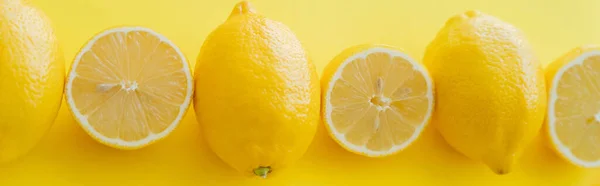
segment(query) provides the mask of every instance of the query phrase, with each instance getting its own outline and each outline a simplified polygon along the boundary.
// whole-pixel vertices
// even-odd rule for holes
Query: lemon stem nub
[[[253,170],[254,174],[263,178],[267,178],[268,173],[272,172],[270,167],[261,167],[263,166],[260,167]]]
[[[495,172],[495,173],[499,175],[504,175],[510,172],[506,171],[508,170],[501,169],[497,169],[493,171]]]
[[[252,6],[248,1],[242,1],[237,4],[236,4],[229,17],[230,18],[236,15],[244,14],[255,13],[256,12],[254,8]]]

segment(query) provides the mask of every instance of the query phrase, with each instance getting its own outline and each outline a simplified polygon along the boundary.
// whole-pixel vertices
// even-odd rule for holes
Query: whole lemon
[[[546,95],[543,71],[522,33],[517,28],[494,17],[475,11],[467,11],[448,20],[447,22],[427,48],[424,60],[434,79],[436,90],[436,106],[433,121],[441,134],[450,145],[471,159],[481,161],[487,165],[497,174],[504,174],[510,172],[517,158],[521,152],[539,131],[543,122],[546,105]]]
[[[313,139],[319,119],[320,95],[319,82],[315,67],[309,60],[300,42],[291,30],[283,24],[257,14],[247,1],[236,5],[228,20],[213,31],[206,39],[198,56],[195,73],[196,88],[194,101],[198,122],[201,124],[204,136],[212,150],[229,165],[245,174],[266,177],[268,173],[282,168],[299,159],[305,152]]]
[[[0,162],[6,162],[18,158],[32,149],[50,128],[58,112],[61,103],[64,81],[64,61],[58,47],[58,43],[49,20],[44,13],[28,4],[19,0],[0,0],[0,119]]]

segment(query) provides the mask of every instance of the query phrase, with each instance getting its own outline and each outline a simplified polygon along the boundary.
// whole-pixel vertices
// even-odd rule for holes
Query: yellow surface
[[[374,159],[355,155],[342,149],[325,134],[321,125],[315,140],[304,158],[293,167],[280,172],[268,180],[248,179],[228,167],[211,152],[201,137],[193,112],[189,112],[181,125],[166,139],[141,150],[133,151],[122,151],[109,148],[94,141],[76,124],[63,103],[57,122],[42,142],[26,157],[17,162],[0,168],[0,185],[87,185],[299,185],[361,185],[365,184],[392,185],[396,184],[417,185],[504,185],[518,183],[525,185],[589,185],[593,176],[600,180],[600,171],[582,170],[565,163],[539,142],[540,138],[528,148],[511,175],[496,176],[482,164],[470,160],[452,150],[430,126],[417,142],[403,152],[388,158]],[[255,0],[253,5],[265,15],[283,22],[293,29],[304,43],[320,72],[330,59],[347,47],[366,42],[384,43],[400,47],[415,58],[421,59],[426,46],[448,17],[468,9],[478,9],[514,24],[525,32],[539,57],[546,64],[578,45],[589,43],[600,43],[600,0],[455,0],[451,1],[417,0],[413,1],[305,0]],[[203,41],[210,31],[226,19],[236,1],[228,0],[33,0],[34,4],[43,9],[54,22],[67,59],[72,59],[80,47],[94,34],[108,27],[119,25],[140,25],[152,28],[168,37],[183,50],[193,64]]]

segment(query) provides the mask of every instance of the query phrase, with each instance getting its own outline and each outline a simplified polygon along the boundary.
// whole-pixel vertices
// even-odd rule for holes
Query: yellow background
[[[200,185],[400,185],[506,185],[510,184],[533,185],[589,185],[593,182],[600,183],[600,171],[584,170],[567,164],[544,146],[539,137],[527,150],[513,173],[503,176],[496,176],[482,164],[470,160],[452,150],[431,126],[419,140],[403,152],[389,158],[373,159],[354,155],[343,150],[328,137],[321,128],[313,144],[304,158],[294,166],[276,173],[268,181],[243,177],[227,166],[213,154],[202,139],[193,112],[189,112],[180,127],[164,140],[141,150],[131,151],[121,151],[106,147],[94,141],[78,127],[64,104],[55,124],[49,133],[29,155],[14,163],[0,168],[0,186],[23,185]],[[519,27],[525,32],[542,62],[547,63],[576,46],[589,43],[600,43],[600,0],[454,0],[450,1],[418,0],[409,1],[393,0],[256,0],[252,2],[257,10],[270,18],[281,21],[293,29],[305,45],[320,72],[329,60],[346,47],[363,43],[384,43],[403,48],[409,55],[421,60],[425,47],[445,21],[451,16],[469,9],[477,9],[496,16]],[[205,36],[214,28],[225,20],[236,1],[232,0],[32,0],[34,4],[44,10],[52,20],[69,64],[77,51],[90,37],[106,28],[122,25],[139,25],[151,28],[165,35],[178,45],[193,64]]]

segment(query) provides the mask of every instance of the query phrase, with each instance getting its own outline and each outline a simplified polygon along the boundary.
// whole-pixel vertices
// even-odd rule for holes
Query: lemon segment
[[[332,137],[342,146],[352,152],[372,157],[391,155],[405,148],[417,139],[429,121],[433,108],[433,83],[426,69],[407,55],[390,47],[381,45],[373,45],[369,46],[358,46],[346,50],[328,65],[322,81],[323,91],[323,115],[326,126]]]
[[[75,59],[70,71],[66,87],[66,93],[68,104],[76,119],[87,132],[94,138],[104,144],[119,148],[140,148],[166,136],[178,125],[190,104],[193,88],[190,68],[184,56],[176,46],[163,36],[149,29],[140,27],[125,27],[107,30],[94,37],[84,46]]]

